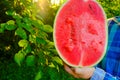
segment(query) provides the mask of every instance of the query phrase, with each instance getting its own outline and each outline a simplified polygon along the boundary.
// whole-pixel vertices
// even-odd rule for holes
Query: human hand
[[[87,79],[91,78],[91,77],[93,74],[95,70],[95,68],[94,67],[90,67],[76,68],[72,68],[68,66],[68,65],[64,63],[64,67],[67,72],[72,75],[76,78],[80,78]]]

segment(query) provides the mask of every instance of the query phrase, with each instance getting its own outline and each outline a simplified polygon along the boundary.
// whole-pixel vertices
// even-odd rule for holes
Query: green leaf
[[[14,30],[16,28],[15,23],[15,21],[13,20],[9,20],[8,22],[7,20],[7,25],[4,27],[8,30]]]
[[[21,19],[23,17],[14,11],[10,10],[5,12],[7,13],[6,14],[13,17],[15,19]]]
[[[46,63],[46,59],[44,54],[43,51],[41,51],[37,54],[39,55],[38,62],[44,64]]]
[[[25,49],[28,45],[28,41],[26,40],[20,40],[18,43],[19,46],[21,47],[25,47]]]
[[[59,57],[55,56],[57,57],[54,57],[51,59],[59,64],[63,65],[63,62]]]
[[[21,66],[21,62],[23,61],[25,57],[23,53],[20,51],[19,52],[15,54],[14,59],[16,63],[20,66]]]
[[[47,46],[46,46],[49,50],[49,48],[53,48],[54,46],[54,42],[47,40]]]
[[[0,24],[1,28],[5,28],[6,23],[2,23]]]
[[[39,20],[40,21],[36,20],[33,20],[32,23],[32,25],[39,29],[42,29],[44,24],[43,23],[43,22]]]
[[[8,23],[6,24],[11,25],[15,25],[15,21],[14,20],[10,20],[6,22]]]
[[[11,10],[7,11],[5,13],[10,16],[12,16],[16,14],[16,12]]]
[[[16,21],[16,25],[20,28],[21,28],[25,25],[21,22],[21,19],[17,19]]]
[[[50,76],[50,80],[61,80],[60,75],[59,77],[60,74],[56,68],[48,68],[48,75]],[[56,79],[56,77],[57,77],[57,78]],[[66,79],[65,78],[65,80],[66,80]],[[68,80],[68,79],[67,78],[67,80]]]
[[[0,33],[4,33],[4,29],[0,28]]]
[[[5,29],[5,25],[7,24],[3,23],[1,24],[0,25],[0,33],[3,33]]]
[[[44,25],[44,30],[43,28],[44,31],[49,33],[53,32],[53,30],[52,26],[48,25]]]
[[[42,77],[42,72],[40,71],[36,74],[35,79],[36,80],[40,80]]]
[[[25,53],[30,53],[31,51],[31,47],[28,43],[28,45],[25,49]]]
[[[35,56],[31,55],[29,55],[28,57],[27,55],[26,62],[27,66],[33,66],[35,63]]]
[[[28,24],[24,24],[23,26],[25,29],[26,30],[30,32],[31,34],[35,34],[35,30],[34,32],[32,25]]]
[[[16,26],[9,24],[11,25],[7,25],[4,27],[8,30],[12,30],[16,29]]]
[[[38,30],[37,36],[40,38],[47,38],[48,36],[49,35],[45,32],[41,30]]]
[[[14,20],[15,19],[21,19],[22,17],[22,16],[16,13],[13,15]]]
[[[26,24],[27,23],[31,24],[31,21],[29,17],[24,17],[23,20]]]
[[[29,35],[29,41],[32,43],[36,43],[36,36],[34,35]]]
[[[36,43],[45,45],[47,42],[43,39],[36,37]]]
[[[55,68],[55,66],[52,62],[51,64],[50,62],[49,67]]]
[[[17,28],[16,32],[15,30],[15,35],[17,35],[24,39],[27,39],[27,35],[24,29],[20,28]]]

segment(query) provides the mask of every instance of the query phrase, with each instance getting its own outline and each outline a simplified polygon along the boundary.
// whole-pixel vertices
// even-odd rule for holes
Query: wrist
[[[95,69],[94,67],[92,68],[91,69],[89,79],[91,78],[94,73]]]
[[[106,72],[103,70],[97,67],[96,67],[94,72],[90,79],[90,80],[94,80],[98,79],[99,80],[103,80],[105,76]]]

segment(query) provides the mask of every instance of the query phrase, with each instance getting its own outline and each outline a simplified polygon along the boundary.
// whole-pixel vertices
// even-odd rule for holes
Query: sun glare
[[[38,0],[33,0],[33,4],[35,2],[38,2]]]
[[[60,0],[51,0],[51,4],[54,5],[59,5],[60,4]]]

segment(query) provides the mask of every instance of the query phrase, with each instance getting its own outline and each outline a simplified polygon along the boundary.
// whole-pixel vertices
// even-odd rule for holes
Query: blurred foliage
[[[104,8],[107,18],[110,18],[116,16],[120,16],[120,11],[119,8],[120,10],[120,6],[119,3],[120,5],[120,0],[97,0],[102,6]]]
[[[0,71],[0,80],[67,80],[77,80],[70,75],[66,72],[64,70],[62,61],[59,57],[54,47],[52,32],[53,32],[53,27],[54,18],[58,9],[66,0],[61,0],[61,2],[57,2],[56,0],[10,0],[1,0],[0,3],[0,52],[0,66],[1,64]],[[102,1],[104,0],[98,0],[99,2],[103,7],[106,13],[108,18],[115,16],[119,16],[120,11],[119,10],[120,6],[119,5],[120,1],[118,0],[108,0]],[[14,63],[15,60],[17,64]]]

